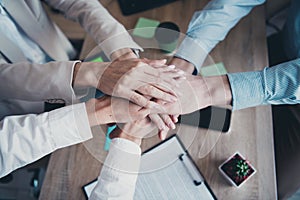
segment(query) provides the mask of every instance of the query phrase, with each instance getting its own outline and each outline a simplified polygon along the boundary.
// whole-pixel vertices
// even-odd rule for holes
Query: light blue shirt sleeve
[[[187,30],[186,37],[183,41],[179,47],[177,52],[175,56],[186,60],[197,66],[198,72],[207,54],[221,41],[225,38],[230,29],[236,25],[239,20],[250,12],[253,7],[261,4],[265,2],[265,0],[213,0],[208,3],[203,10],[195,12],[191,20]]]
[[[249,72],[245,72],[229,74],[228,75],[232,93],[232,100],[233,110],[236,110],[260,105],[273,104],[296,104],[300,103],[300,59],[296,59],[285,63],[280,64],[276,66],[266,68],[261,71]]]

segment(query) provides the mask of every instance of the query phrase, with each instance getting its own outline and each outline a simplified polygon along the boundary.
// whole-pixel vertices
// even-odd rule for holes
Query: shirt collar
[[[2,4],[2,0],[0,0],[0,14],[4,15],[5,13],[5,12],[4,8]]]

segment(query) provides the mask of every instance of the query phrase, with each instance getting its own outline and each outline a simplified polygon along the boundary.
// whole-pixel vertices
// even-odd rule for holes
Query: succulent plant
[[[243,177],[247,176],[248,173],[250,169],[248,163],[244,160],[239,160],[236,165],[236,172],[238,176]]]

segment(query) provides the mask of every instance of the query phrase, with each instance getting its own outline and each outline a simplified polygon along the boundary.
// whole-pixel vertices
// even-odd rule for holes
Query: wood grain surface
[[[232,117],[230,130],[226,134],[215,131],[180,125],[171,133],[177,133],[181,139],[214,192],[219,199],[231,200],[244,199],[261,199],[265,200],[270,199],[276,199],[276,185],[271,106],[261,106],[261,107],[251,108],[233,112]],[[241,20],[235,28],[231,30],[227,38],[216,47],[211,54],[211,57],[214,62],[223,62],[228,72],[232,73],[237,72],[258,70],[268,65],[265,31],[265,24],[264,5],[254,9],[248,16]],[[46,176],[40,197],[41,200],[80,199],[85,199],[81,187],[97,177],[101,168],[102,164],[90,154],[83,144],[79,144],[56,151],[51,156]],[[183,0],[175,2],[159,8],[136,14],[124,17],[121,13],[117,0],[102,0],[101,2],[108,8],[112,15],[118,19],[128,29],[132,29],[140,16],[161,21],[172,21],[179,25],[182,32],[186,31],[190,19],[194,11],[202,8],[209,1],[205,0]],[[236,151],[238,151],[251,162],[251,163],[257,170],[256,174],[252,177],[239,189],[230,186],[222,176],[218,170],[218,166]],[[87,36],[81,56],[83,59],[96,44]],[[155,135],[145,139],[142,144],[142,149],[144,150],[159,142],[158,137]]]

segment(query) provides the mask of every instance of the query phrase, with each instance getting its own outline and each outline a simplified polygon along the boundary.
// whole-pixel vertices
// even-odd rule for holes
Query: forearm
[[[228,74],[230,85],[232,92],[233,101],[232,102],[234,111],[235,110],[267,104],[295,104],[300,103],[300,92],[299,88],[300,84],[300,58],[292,61],[286,62],[273,67],[267,68],[261,71],[251,72],[244,72],[240,73]]]
[[[103,97],[96,99],[91,99],[85,103],[89,124],[91,127],[94,126],[101,124],[105,124],[114,123],[116,122],[115,115],[113,112],[112,107],[112,102],[111,98],[107,96],[103,96]]]
[[[153,125],[148,118],[143,118],[145,119],[135,121],[122,125],[122,127],[118,127],[109,135],[112,140],[109,150],[109,152],[103,165],[100,176],[98,178],[98,182],[96,186],[93,191],[90,199],[121,199],[119,200],[128,199],[133,199],[137,177],[139,170],[141,155],[141,150],[139,146],[141,142],[141,139],[155,129]]]
[[[64,13],[65,16],[71,20],[78,21],[85,30],[93,37],[97,44],[99,44],[107,56],[110,57],[113,52],[119,49],[128,48],[137,49],[141,49],[133,40],[124,27],[114,18],[111,15],[99,2],[98,0],[91,0],[87,1],[83,0],[70,0],[66,1],[58,0],[46,0],[52,6]]]
[[[17,99],[31,101],[43,101],[46,99],[62,99],[66,101],[66,104],[71,104],[76,97],[72,87],[73,67],[75,62],[67,61],[61,62],[50,62],[46,64],[36,64],[25,62],[18,63],[14,64],[0,64],[0,78],[2,82],[0,85],[1,99]]]
[[[75,64],[74,69],[72,80],[72,86],[75,88],[85,88],[92,87],[96,88],[98,87],[98,83],[107,67],[112,63],[109,62],[79,62]]]
[[[99,177],[98,178],[98,182],[91,195],[89,199],[93,200],[104,199],[108,199],[111,197],[122,200],[125,199],[133,199],[138,172],[140,164],[141,150],[139,146],[133,142],[124,139],[116,138],[112,140],[109,152],[104,163]]]
[[[180,46],[176,54],[177,57],[180,57],[194,64],[199,70],[207,54],[221,41],[225,38],[227,34],[239,21],[243,17],[249,13],[253,7],[257,5],[262,4],[266,0],[248,0],[250,1],[237,0],[233,1],[229,0],[215,0],[210,2],[203,10],[195,12],[192,19],[190,23],[186,34],[187,36]]]
[[[122,139],[130,141],[137,144],[137,145],[141,145],[142,139],[143,138],[136,137],[133,135],[129,133],[125,133],[122,129],[118,128],[116,129],[110,134],[110,138],[113,139],[118,138],[122,138]]]
[[[92,136],[88,121],[84,104],[83,103],[65,107],[49,112],[38,115],[33,114],[20,116],[10,116],[1,121],[0,126],[0,132],[1,136],[0,145],[0,177],[2,177],[14,170],[35,161],[57,149],[72,145],[92,138]]]

